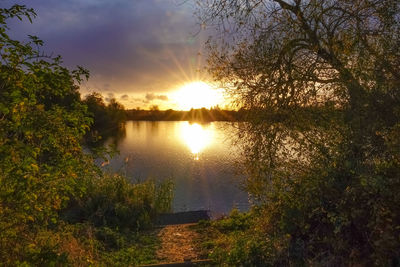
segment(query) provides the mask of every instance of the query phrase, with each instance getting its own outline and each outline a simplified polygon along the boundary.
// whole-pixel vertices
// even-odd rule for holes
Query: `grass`
[[[157,263],[157,259],[156,254],[161,244],[160,240],[158,237],[159,229],[136,231],[128,231],[130,230],[120,231],[106,227],[94,227],[93,225],[85,223],[86,224],[67,224],[51,233],[55,241],[60,241],[58,245],[59,255],[65,255],[65,265],[76,266],[84,266],[88,265],[101,266],[133,266]]]
[[[107,250],[102,253],[101,258],[101,262],[106,266],[133,266],[145,264],[150,264],[157,263],[156,253],[161,244],[159,239],[157,235],[160,230],[151,230],[147,231],[143,231],[136,233],[131,233],[121,234],[117,236],[122,240],[124,245],[115,250]]]
[[[200,236],[196,244],[201,250],[202,257],[210,259],[217,263],[223,264],[225,261],[226,255],[230,254],[232,249],[233,241],[239,239],[242,235],[251,234],[245,232],[250,228],[252,219],[250,212],[246,213],[241,213],[238,209],[233,209],[229,216],[213,221],[201,221],[197,224],[192,226],[192,229],[196,231]]]
[[[169,181],[159,184],[154,181],[148,181],[137,184],[132,184],[124,177],[117,175],[105,175],[102,179],[89,181],[89,189],[85,195],[70,202],[70,205],[61,212],[62,224],[58,229],[54,229],[62,243],[58,250],[59,255],[66,255],[66,264],[82,266],[86,264],[98,266],[134,266],[144,264],[156,263],[156,253],[161,244],[158,235],[159,229],[152,230],[155,219],[159,213],[170,211],[173,194],[172,185]]]

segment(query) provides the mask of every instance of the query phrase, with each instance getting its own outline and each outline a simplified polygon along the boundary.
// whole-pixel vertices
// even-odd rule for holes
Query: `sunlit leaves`
[[[40,254],[43,247],[32,245],[39,232],[58,222],[58,213],[72,196],[80,196],[86,189],[81,177],[93,177],[96,169],[90,158],[83,154],[80,144],[82,136],[88,128],[90,120],[86,113],[86,108],[81,102],[76,82],[82,81],[81,77],[88,78],[88,72],[82,68],[72,72],[60,65],[61,61],[59,57],[53,58],[40,53],[38,49],[44,43],[35,36],[29,36],[30,40],[27,44],[12,39],[7,35],[6,19],[14,17],[31,19],[36,15],[34,11],[23,6],[16,5],[9,9],[0,9],[0,53],[1,57],[0,72],[0,235],[0,258],[3,263],[11,263],[17,259],[24,260],[34,253]]]

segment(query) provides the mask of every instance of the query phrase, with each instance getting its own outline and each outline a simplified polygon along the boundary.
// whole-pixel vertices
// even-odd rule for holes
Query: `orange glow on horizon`
[[[211,107],[223,104],[224,100],[223,96],[220,90],[212,88],[209,84],[201,81],[194,81],[196,82],[191,82],[184,85],[177,91],[172,94],[172,99],[177,105],[178,109],[183,110],[189,110],[192,108],[197,109],[201,108],[205,108],[210,109]]]

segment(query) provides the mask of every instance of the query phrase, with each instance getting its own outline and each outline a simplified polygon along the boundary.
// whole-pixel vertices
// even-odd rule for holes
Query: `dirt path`
[[[190,228],[191,224],[180,224],[178,225],[169,225],[162,228],[158,235],[161,241],[161,248],[157,252],[157,259],[161,262],[182,262],[186,260],[196,260],[200,259],[200,254],[199,250],[195,245],[195,240],[199,238],[199,234]]]

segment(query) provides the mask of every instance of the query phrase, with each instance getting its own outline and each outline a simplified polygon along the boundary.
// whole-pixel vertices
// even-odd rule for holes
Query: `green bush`
[[[227,232],[238,231],[242,230],[243,231],[247,229],[251,226],[251,214],[249,213],[241,213],[238,209],[234,208],[230,213],[228,217],[212,222],[212,225],[220,231],[223,232]]]
[[[97,227],[109,227],[122,230],[126,229],[131,230],[137,230],[147,228],[151,226],[157,214],[171,211],[171,206],[173,195],[173,185],[171,181],[157,184],[156,182],[150,180],[139,184],[133,184],[126,180],[126,178],[119,175],[106,175],[98,179],[89,180],[87,193],[83,197],[75,199],[70,202],[70,206],[61,212],[63,218],[71,223],[82,222],[88,222]]]

